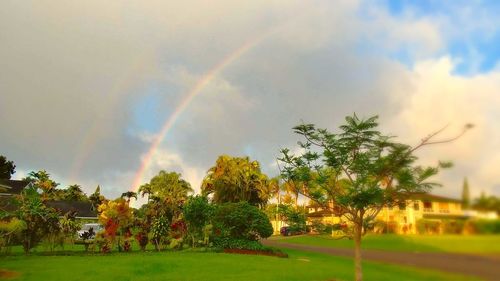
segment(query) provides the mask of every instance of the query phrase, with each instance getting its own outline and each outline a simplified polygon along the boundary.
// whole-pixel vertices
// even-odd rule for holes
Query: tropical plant
[[[22,193],[14,198],[14,202],[19,207],[11,215],[25,222],[25,229],[20,233],[24,251],[26,254],[44,238],[55,232],[59,232],[59,222],[58,215],[55,210],[44,205],[41,197],[38,193],[35,188],[27,188],[22,191]]]
[[[215,238],[218,239],[227,237],[237,239],[242,239],[256,241],[262,238],[266,238],[272,235],[273,229],[269,219],[264,212],[260,210],[256,207],[246,202],[240,202],[236,203],[225,203],[216,206],[214,213],[213,219]]]
[[[37,172],[33,171],[29,173],[27,177],[23,179],[30,182],[38,189],[42,190],[42,198],[45,200],[49,200],[60,199],[61,194],[56,189],[59,184],[50,178],[50,174],[43,170]]]
[[[121,198],[104,203],[99,206],[99,221],[104,227],[104,236],[108,241],[110,245],[114,245],[115,241],[119,251],[123,249],[127,250],[128,244],[129,244],[128,240],[132,235],[130,229],[133,225],[134,220],[132,208],[130,208],[128,203],[122,198]]]
[[[259,163],[256,161],[252,161],[247,157],[234,157],[223,155],[218,158],[214,167],[210,168],[207,175],[202,182],[202,194],[206,196],[211,195],[213,203],[221,203],[246,201],[255,206],[264,206],[272,195],[272,185],[269,184],[267,176],[261,172]]]
[[[133,198],[137,199],[137,193],[132,191],[128,191],[126,192],[125,192],[121,194],[121,198],[126,198],[127,204],[131,204],[130,203],[131,198]]]
[[[80,185],[76,184],[75,184],[68,186],[64,191],[64,200],[69,201],[88,201],[88,197],[86,195],[82,190]]]
[[[203,240],[203,244],[207,244],[204,238],[205,234],[204,231],[206,226],[210,224],[211,218],[213,211],[214,207],[208,202],[208,198],[204,196],[198,195],[193,197],[190,197],[186,203],[183,207],[183,216],[185,221],[187,225],[187,231],[191,238],[192,242],[192,247],[196,247],[196,241]]]
[[[167,219],[169,224],[182,213],[181,207],[187,199],[189,194],[193,191],[189,183],[183,179],[182,179],[180,174],[173,172],[168,172],[161,170],[159,174],[153,177],[147,185],[150,199],[150,202],[147,204],[148,208],[149,217],[159,217],[163,216]]]
[[[469,186],[467,178],[465,178],[463,183],[462,198],[462,208],[468,210],[466,209],[470,209],[471,205],[470,193]]]
[[[95,209],[97,209],[101,203],[102,204],[105,201],[107,201],[105,197],[100,193],[100,187],[99,184],[96,188],[96,189],[93,194],[91,194],[88,198],[89,200],[92,204]]]
[[[465,133],[473,125],[467,125],[458,136],[443,140],[435,140],[436,136],[444,130],[442,129],[422,139],[421,143],[415,147],[393,141],[393,136],[383,135],[378,129],[377,116],[366,119],[361,119],[355,114],[345,118],[346,123],[340,127],[338,133],[332,133],[325,129],[318,129],[312,124],[303,124],[293,128],[296,133],[302,136],[304,140],[298,143],[303,152],[295,155],[287,148],[282,150],[280,160],[284,165],[282,176],[287,180],[301,183],[303,188],[298,189],[299,193],[329,208],[329,200],[334,202],[334,211],[343,216],[353,224],[352,232],[346,234],[355,240],[355,274],[356,280],[362,280],[361,257],[361,239],[366,230],[364,226],[373,221],[383,206],[391,205],[403,200],[412,192],[426,192],[438,184],[426,181],[432,176],[436,174],[440,168],[450,167],[450,163],[440,163],[435,167],[422,167],[415,164],[417,158],[414,154],[415,150],[428,145],[453,141]]]
[[[19,239],[21,234],[26,228],[26,223],[23,221],[15,217],[8,219],[4,220],[0,220],[0,253],[5,249],[7,253],[10,249],[11,243],[17,239]]]
[[[11,179],[12,174],[14,174],[16,166],[13,161],[8,161],[6,157],[2,155],[0,155],[0,179]]]

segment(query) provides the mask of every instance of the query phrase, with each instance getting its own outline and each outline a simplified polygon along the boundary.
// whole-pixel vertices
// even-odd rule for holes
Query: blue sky
[[[457,63],[454,69],[454,73],[461,75],[474,75],[489,72],[497,65],[500,58],[500,29],[497,21],[494,21],[500,11],[500,2],[496,1],[432,1],[434,0],[410,1],[387,0],[382,2],[393,17],[404,17],[410,15],[415,18],[432,18],[447,22],[458,30],[472,22],[492,18],[491,25],[482,26],[480,25],[470,30],[464,29],[460,36],[454,36],[450,38],[446,38],[446,46],[439,54],[448,54],[457,59]],[[398,58],[405,63],[411,62],[411,58],[408,58],[408,54],[401,50],[393,56]]]

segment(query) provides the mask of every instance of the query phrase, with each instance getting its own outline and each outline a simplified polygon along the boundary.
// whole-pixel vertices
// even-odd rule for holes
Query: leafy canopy
[[[294,132],[302,136],[304,140],[297,142],[303,152],[294,156],[289,149],[282,149],[280,161],[285,164],[281,174],[289,181],[303,184],[300,193],[324,205],[330,200],[334,202],[336,213],[345,215],[349,220],[355,222],[365,219],[371,220],[376,216],[382,206],[396,203],[411,193],[418,192],[425,192],[438,185],[427,180],[437,173],[439,168],[449,166],[449,163],[441,163],[436,167],[423,167],[415,164],[417,157],[413,155],[414,148],[408,145],[396,142],[392,136],[382,134],[378,129],[377,115],[366,119],[361,119],[355,114],[345,118],[346,123],[339,127],[338,132],[333,133],[325,129],[318,129],[312,124],[304,124],[294,127]]]
[[[218,158],[214,167],[210,168],[207,175],[202,182],[202,195],[213,195],[212,200],[215,203],[237,202],[244,201],[248,202],[253,205],[260,206],[265,205],[268,200],[272,195],[272,186],[269,181],[267,176],[261,172],[259,163],[256,161],[252,161],[247,157],[234,157],[223,155]]]

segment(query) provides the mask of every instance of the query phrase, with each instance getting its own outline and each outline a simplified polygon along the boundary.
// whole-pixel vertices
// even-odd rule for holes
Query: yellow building
[[[462,209],[460,200],[426,193],[415,193],[402,203],[396,206],[391,206],[383,207],[375,220],[373,231],[379,233],[415,234],[419,232],[416,222],[420,221],[420,232],[441,233],[443,232],[442,221],[464,220],[469,216]],[[330,209],[334,206],[331,203],[328,210],[317,206],[312,205],[308,206],[308,224],[313,225],[319,222],[323,224],[337,224],[347,221],[341,217],[335,216]]]

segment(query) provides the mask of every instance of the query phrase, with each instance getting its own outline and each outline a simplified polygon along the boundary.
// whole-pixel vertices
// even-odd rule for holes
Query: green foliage
[[[2,155],[0,155],[0,179],[11,179],[11,175],[15,173],[15,169],[16,167],[13,161],[8,161],[6,157]]]
[[[60,185],[50,178],[50,174],[43,170],[37,172],[33,171],[29,173],[27,177],[23,179],[31,182],[35,187],[43,192],[41,196],[45,199],[60,200],[64,195],[62,190],[56,190],[56,186]]]
[[[252,161],[247,157],[234,157],[223,155],[218,158],[214,167],[210,168],[207,175],[202,182],[202,194],[207,196],[213,194],[212,201],[215,203],[221,203],[246,201],[255,206],[264,206],[272,195],[273,191],[273,186],[266,175],[261,172],[259,163],[256,161]]]
[[[341,126],[338,133],[332,133],[324,129],[319,129],[311,124],[305,124],[294,127],[295,132],[304,137],[305,141],[298,143],[304,152],[298,155],[291,154],[289,149],[282,149],[282,156],[279,160],[284,163],[283,175],[286,180],[301,183],[304,188],[300,192],[314,201],[326,206],[328,201],[333,201],[338,215],[343,214],[360,229],[364,224],[363,220],[372,221],[382,207],[400,201],[413,192],[425,192],[438,184],[426,181],[432,176],[436,174],[440,168],[449,166],[445,163],[441,163],[434,167],[422,167],[414,164],[417,158],[413,155],[414,147],[392,141],[393,137],[384,135],[377,130],[378,125],[377,116],[362,120],[355,115],[346,117],[346,124]]]
[[[495,196],[487,196],[483,193],[482,192],[481,196],[474,201],[473,208],[478,210],[485,211],[494,211],[498,213],[496,214],[500,214],[500,198]]]
[[[462,234],[464,230],[465,222],[465,220],[455,220],[449,219],[451,220],[443,220],[442,225],[443,223],[443,232],[446,234]]]
[[[463,183],[462,198],[462,208],[465,209],[469,209],[471,205],[471,201],[470,196],[469,186],[467,178],[465,178]]]
[[[191,237],[193,248],[196,241],[205,240],[205,235],[204,231],[206,226],[210,224],[211,218],[213,213],[214,207],[213,205],[209,204],[207,197],[198,195],[193,197],[190,197],[186,203],[183,207],[183,216],[186,223],[188,232]]]
[[[86,194],[82,191],[81,186],[77,184],[74,184],[69,186],[63,191],[64,193],[63,197],[64,196],[63,200],[70,201],[88,201],[88,198]]]
[[[10,251],[10,247],[15,241],[20,239],[20,235],[26,228],[26,223],[23,221],[15,217],[5,220],[0,220],[0,253],[5,249],[6,252]]]
[[[22,242],[25,253],[27,253],[34,247],[44,238],[56,233],[60,233],[60,229],[58,215],[55,210],[44,205],[41,197],[37,192],[35,188],[29,188],[24,190],[21,194],[14,199],[15,202],[18,206],[18,208],[12,215],[23,221],[26,225],[25,229],[21,232]]]
[[[496,219],[498,220],[478,220],[472,221],[470,222],[473,228],[475,233],[480,234],[500,234],[500,220]]]
[[[96,189],[93,194],[91,194],[88,198],[89,200],[92,204],[95,209],[97,209],[102,203],[106,201],[106,199],[100,192],[100,187],[99,184],[96,188]]]
[[[422,219],[421,219],[416,222],[417,233],[422,234],[439,234],[441,229],[441,222],[436,220]]]
[[[266,238],[272,235],[273,231],[272,225],[264,212],[246,202],[240,202],[236,203],[227,203],[216,206],[213,219],[215,236],[218,237],[228,237],[238,239],[243,239],[255,241],[261,238]]]
[[[415,164],[417,158],[413,153],[417,148],[434,143],[430,140],[442,131],[436,132],[423,139],[419,145],[415,147],[393,141],[393,137],[389,135],[383,135],[378,129],[378,116],[362,119],[355,115],[345,117],[345,124],[340,126],[338,132],[333,133],[325,129],[320,129],[312,124],[303,124],[293,128],[294,132],[302,136],[303,140],[298,142],[302,152],[296,155],[287,148],[281,150],[281,156],[279,160],[283,163],[282,176],[286,181],[301,185],[302,189],[296,189],[303,195],[329,208],[327,202],[332,201],[337,215],[342,215],[353,224],[353,230],[346,234],[352,237],[356,243],[355,254],[356,280],[362,280],[361,263],[361,237],[367,230],[366,226],[371,224],[383,206],[390,205],[403,200],[412,193],[428,191],[439,184],[427,181],[429,178],[438,173],[439,169],[450,167],[449,163],[440,162],[434,167],[423,167]],[[471,127],[465,127],[463,133]]]
[[[295,232],[299,232],[306,231],[306,211],[302,208],[295,208],[294,206],[286,204],[279,204],[278,209],[280,216],[290,227],[291,231]]]
[[[214,245],[216,248],[223,249],[235,249],[258,250],[266,250],[270,248],[263,246],[260,242],[252,240],[243,239],[239,239],[230,237],[217,237],[214,241]]]
[[[156,250],[161,250],[163,245],[167,242],[168,238],[167,236],[170,229],[170,225],[168,219],[165,217],[157,217],[153,222],[151,228],[151,235],[152,239],[151,239],[155,246]]]

